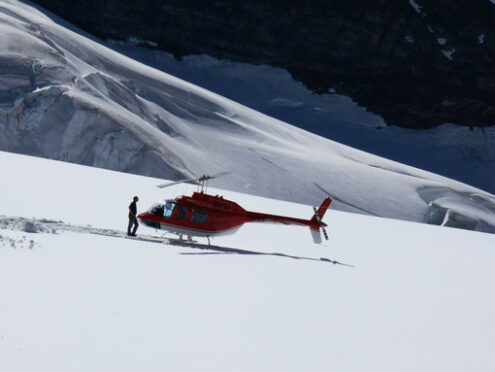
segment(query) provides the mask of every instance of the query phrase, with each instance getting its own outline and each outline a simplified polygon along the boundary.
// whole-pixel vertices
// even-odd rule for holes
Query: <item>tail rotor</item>
[[[316,207],[313,207],[314,211],[314,217],[316,221],[317,221],[323,234],[325,238],[325,240],[329,240],[327,232],[325,228],[326,225],[321,221],[321,218]]]
[[[312,235],[313,241],[317,244],[321,244],[321,240],[320,229],[325,237],[325,240],[329,240],[327,232],[325,228],[327,226],[322,220],[326,212],[332,201],[331,197],[327,197],[322,203],[318,209],[314,206],[314,214],[310,221],[311,225],[310,230]]]

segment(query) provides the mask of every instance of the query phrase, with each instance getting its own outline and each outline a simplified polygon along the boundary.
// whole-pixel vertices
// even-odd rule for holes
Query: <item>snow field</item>
[[[324,220],[329,226],[330,240],[322,246],[313,245],[309,232],[304,228],[265,224],[247,224],[235,235],[213,239],[213,245],[237,249],[230,253],[198,247],[178,246],[140,240],[65,231],[30,233],[10,228],[0,228],[0,370],[5,371],[137,371],[272,370],[407,371],[491,371],[495,304],[493,297],[495,269],[494,235],[334,211],[330,208]],[[135,193],[140,196],[140,212],[158,198],[192,191],[195,186],[181,185],[165,190],[155,188],[162,180],[148,178],[8,153],[0,153],[0,168],[7,182],[0,183],[1,215],[60,221],[68,224],[125,231],[127,219],[127,206]],[[311,207],[229,192],[221,192],[247,209],[305,217],[311,213]],[[353,268],[296,257],[329,258],[357,266]],[[240,254],[247,250],[263,253],[280,253],[294,257]],[[137,234],[156,234],[153,230],[141,226]],[[28,243],[31,239],[35,242],[31,250]]]

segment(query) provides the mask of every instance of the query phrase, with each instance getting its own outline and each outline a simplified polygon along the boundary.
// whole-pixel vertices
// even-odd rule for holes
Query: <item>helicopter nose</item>
[[[160,224],[157,222],[153,220],[154,215],[150,212],[143,212],[137,216],[140,221],[147,226],[157,229],[160,229]]]
[[[142,212],[144,213],[140,213],[137,217],[141,220],[143,220],[149,216],[151,214],[148,212]]]

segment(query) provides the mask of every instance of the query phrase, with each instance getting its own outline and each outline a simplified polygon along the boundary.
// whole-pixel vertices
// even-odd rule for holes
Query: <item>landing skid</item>
[[[165,235],[169,234],[167,233],[163,233],[161,237],[170,241],[178,242],[183,243],[198,243],[198,241],[197,240],[193,240],[191,235],[183,234],[174,234],[178,237],[177,238],[173,238]],[[205,236],[208,240],[208,246],[211,246],[210,236]]]

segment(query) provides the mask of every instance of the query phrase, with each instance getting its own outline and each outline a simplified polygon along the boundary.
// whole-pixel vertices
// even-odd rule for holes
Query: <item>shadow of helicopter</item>
[[[179,255],[192,256],[224,254],[250,255],[255,256],[268,256],[285,258],[297,260],[313,261],[329,263],[336,265],[341,265],[350,267],[354,267],[354,266],[337,261],[322,257],[318,258],[290,255],[282,253],[272,252],[262,252],[237,248],[225,247],[215,245],[203,244],[197,242],[183,241],[178,239],[141,236],[137,236],[130,239],[146,242],[165,244],[199,250],[202,252],[180,252]]]

